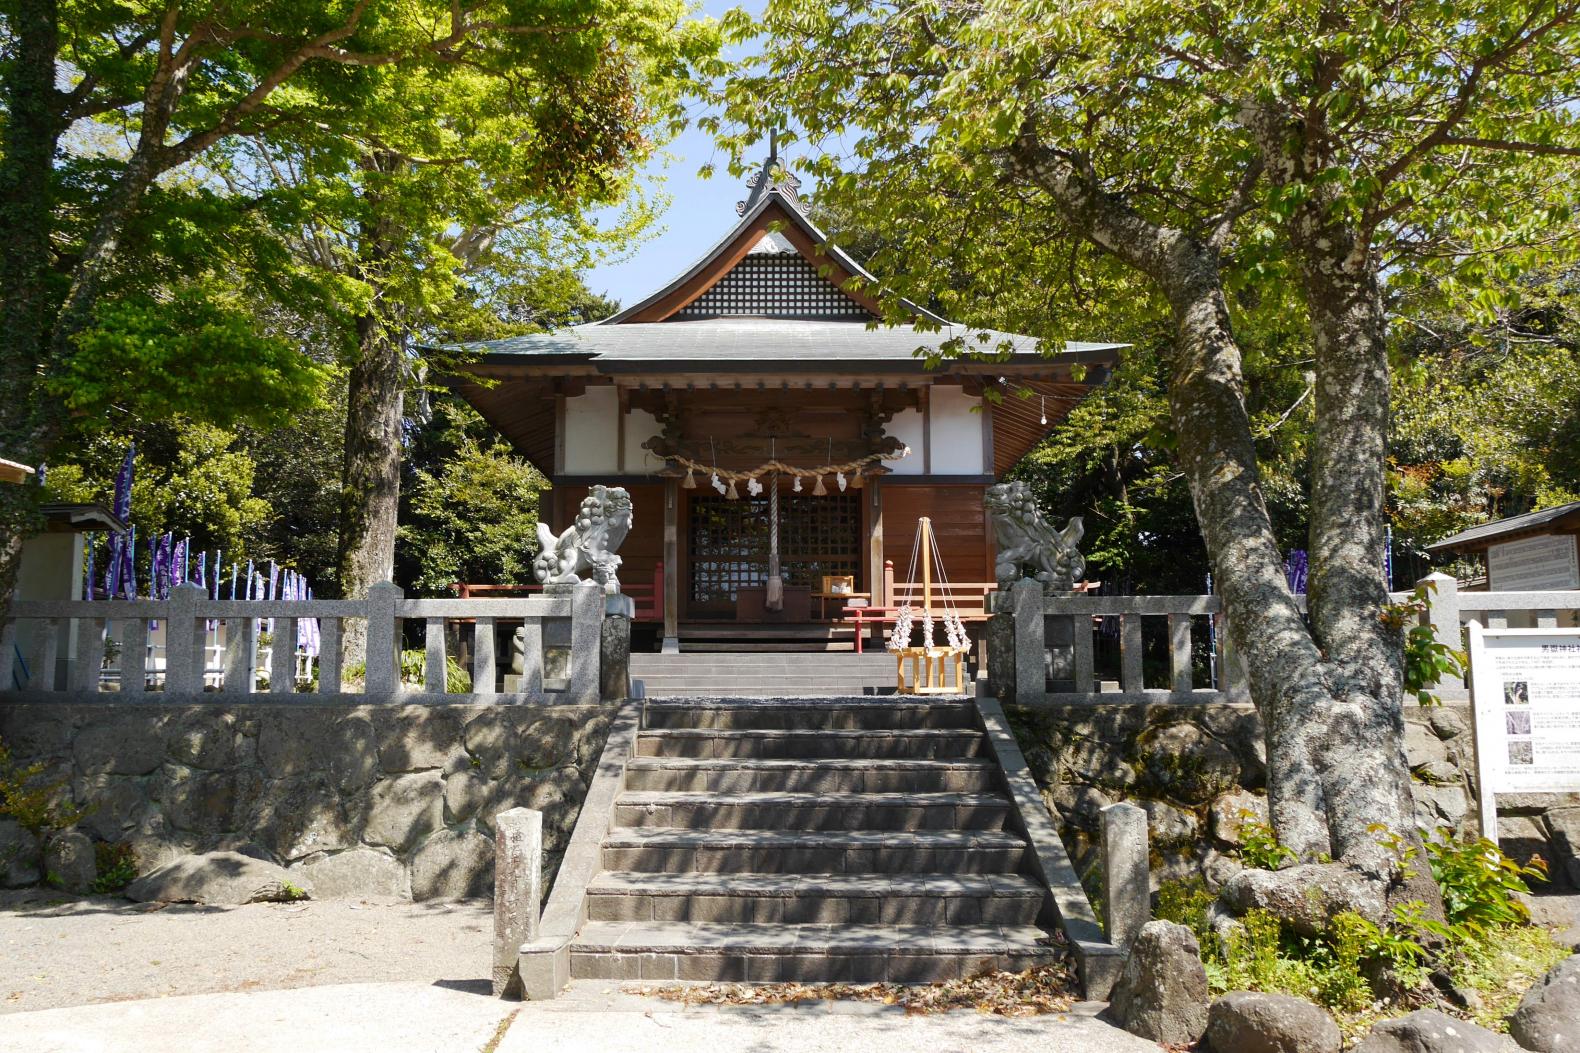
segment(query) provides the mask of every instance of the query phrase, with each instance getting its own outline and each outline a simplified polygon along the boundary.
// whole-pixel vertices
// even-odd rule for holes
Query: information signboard
[[[1487,554],[1489,589],[1493,591],[1547,591],[1580,589],[1580,563],[1575,535],[1562,534],[1533,537],[1489,546]]]
[[[1580,792],[1580,629],[1485,629],[1474,621],[1469,624],[1471,692],[1482,834],[1493,841],[1497,839],[1495,797],[1497,793]]]

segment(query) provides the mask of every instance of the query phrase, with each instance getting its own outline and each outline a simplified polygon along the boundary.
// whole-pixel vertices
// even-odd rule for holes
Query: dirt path
[[[48,890],[0,891],[0,1014],[162,996],[415,979],[471,991],[487,991],[492,931],[491,905],[485,901],[413,904],[399,901],[351,900],[221,907],[171,905],[161,908],[110,897],[70,898]]]

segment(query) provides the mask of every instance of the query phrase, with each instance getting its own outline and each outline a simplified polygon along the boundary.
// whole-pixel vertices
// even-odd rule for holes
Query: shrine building
[[[1054,354],[1040,353],[1034,337],[990,331],[988,347],[1013,347],[998,361],[949,360],[938,352],[946,340],[980,333],[914,305],[919,328],[882,326],[873,277],[810,222],[795,179],[771,156],[738,206],[739,220],[706,254],[662,288],[605,320],[554,331],[461,346],[478,355],[454,389],[553,483],[542,513],[555,532],[564,529],[593,484],[623,485],[631,494],[635,525],[621,549],[621,580],[662,633],[666,651],[691,640],[834,639],[841,601],[823,595],[830,581],[880,607],[903,593],[919,517],[930,516],[938,539],[942,568],[966,610],[979,612],[994,579],[994,547],[983,491],[1050,433],[1085,394],[1106,379],[1120,344],[1070,342]],[[783,590],[766,588],[776,564]]]

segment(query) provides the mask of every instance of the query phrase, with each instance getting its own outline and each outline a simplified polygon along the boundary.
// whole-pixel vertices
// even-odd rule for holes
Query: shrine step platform
[[[570,974],[577,978],[723,981],[934,982],[998,968],[1019,969],[1059,958],[1065,951],[1037,921],[1048,916],[1049,890],[1037,875],[1028,841],[1018,830],[1004,777],[970,700],[853,697],[768,700],[717,698],[648,700],[599,851],[600,868],[586,888],[586,919],[570,946]]]
[[[835,697],[894,694],[896,682],[894,658],[883,651],[858,655],[852,652],[682,652],[678,654],[634,653],[631,657],[631,678],[641,681],[646,698],[689,697],[744,697],[748,698]]]

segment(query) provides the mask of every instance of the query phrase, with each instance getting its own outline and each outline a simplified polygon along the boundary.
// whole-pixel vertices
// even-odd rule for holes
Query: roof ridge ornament
[[[808,214],[809,206],[798,197],[801,180],[780,161],[778,150],[778,131],[770,131],[770,151],[761,168],[749,176],[746,182],[749,192],[748,197],[736,204],[737,215],[743,216],[754,208],[764,195],[776,191],[795,209],[802,215]]]

